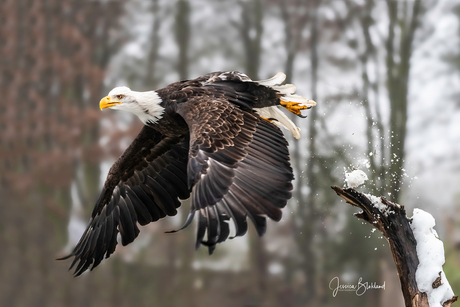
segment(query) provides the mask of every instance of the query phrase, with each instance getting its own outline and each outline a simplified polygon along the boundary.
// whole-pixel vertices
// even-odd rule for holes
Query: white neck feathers
[[[132,94],[136,99],[140,108],[135,110],[131,112],[138,116],[141,121],[145,124],[153,124],[157,122],[157,121],[161,119],[164,112],[164,108],[160,105],[162,100],[156,91],[138,92],[132,90]]]

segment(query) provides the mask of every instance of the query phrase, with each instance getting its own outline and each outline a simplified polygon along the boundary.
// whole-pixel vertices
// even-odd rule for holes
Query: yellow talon
[[[273,123],[273,119],[272,121],[271,119],[260,116],[261,118],[271,123]]]
[[[281,106],[285,107],[288,110],[293,113],[297,115],[299,115],[301,114],[300,110],[308,109],[309,107],[305,105],[302,105],[301,103],[289,101],[285,101],[281,100],[280,102]]]

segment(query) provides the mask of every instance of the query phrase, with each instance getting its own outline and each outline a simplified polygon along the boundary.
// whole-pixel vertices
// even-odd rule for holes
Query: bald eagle
[[[234,236],[243,236],[247,231],[247,216],[251,219],[260,237],[266,232],[266,216],[276,221],[281,220],[282,210],[291,196],[293,173],[289,160],[288,144],[278,126],[283,126],[292,132],[295,138],[300,138],[299,129],[278,107],[282,106],[302,118],[301,110],[315,106],[316,102],[294,94],[296,87],[290,84],[281,85],[286,78],[282,72],[269,79],[261,81],[253,81],[245,74],[233,71],[211,73],[195,79],[177,82],[156,91],[137,92],[125,87],[116,87],[100,101],[100,109],[124,110],[137,115],[144,125],[139,134],[111,168],[93,212],[88,226],[73,251],[63,259],[74,257],[70,270],[77,264],[74,273],[77,277],[89,268],[93,269],[114,252],[117,244],[117,236],[120,232],[122,246],[131,243],[140,233],[137,223],[144,225],[164,217],[176,215],[180,201],[190,197],[191,205],[190,212],[182,229],[188,226],[198,213],[197,248],[202,244],[208,246],[210,255],[217,244],[226,240],[230,234],[229,221],[234,224],[235,231]]]

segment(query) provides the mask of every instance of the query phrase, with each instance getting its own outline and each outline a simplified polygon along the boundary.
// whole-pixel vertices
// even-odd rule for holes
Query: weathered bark
[[[426,293],[420,292],[417,286],[415,275],[419,262],[416,250],[416,242],[404,207],[389,201],[382,197],[381,198],[382,203],[388,207],[393,213],[387,215],[378,208],[374,206],[370,200],[363,194],[353,189],[343,189],[336,186],[332,186],[335,192],[348,203],[363,210],[355,215],[356,217],[367,222],[379,230],[385,237],[388,240],[400,280],[406,307],[429,307],[428,300]],[[443,307],[447,307],[457,300],[457,295],[451,299],[443,303]],[[441,281],[436,279],[433,286],[434,287]]]

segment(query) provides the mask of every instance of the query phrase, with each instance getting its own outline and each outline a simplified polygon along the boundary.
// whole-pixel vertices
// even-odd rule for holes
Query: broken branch
[[[410,225],[411,220],[406,215],[405,207],[388,201],[382,196],[379,200],[383,206],[376,205],[365,195],[351,188],[345,189],[335,186],[331,188],[342,198],[348,203],[361,209],[362,211],[355,214],[355,216],[369,223],[379,230],[384,236],[388,240],[400,280],[406,307],[429,307],[427,294],[418,290],[416,279],[416,273],[419,262],[416,249],[417,243]],[[443,303],[443,307],[448,307],[457,300],[457,296],[454,296]],[[439,287],[442,282],[440,276],[437,280],[433,280],[433,288]]]

